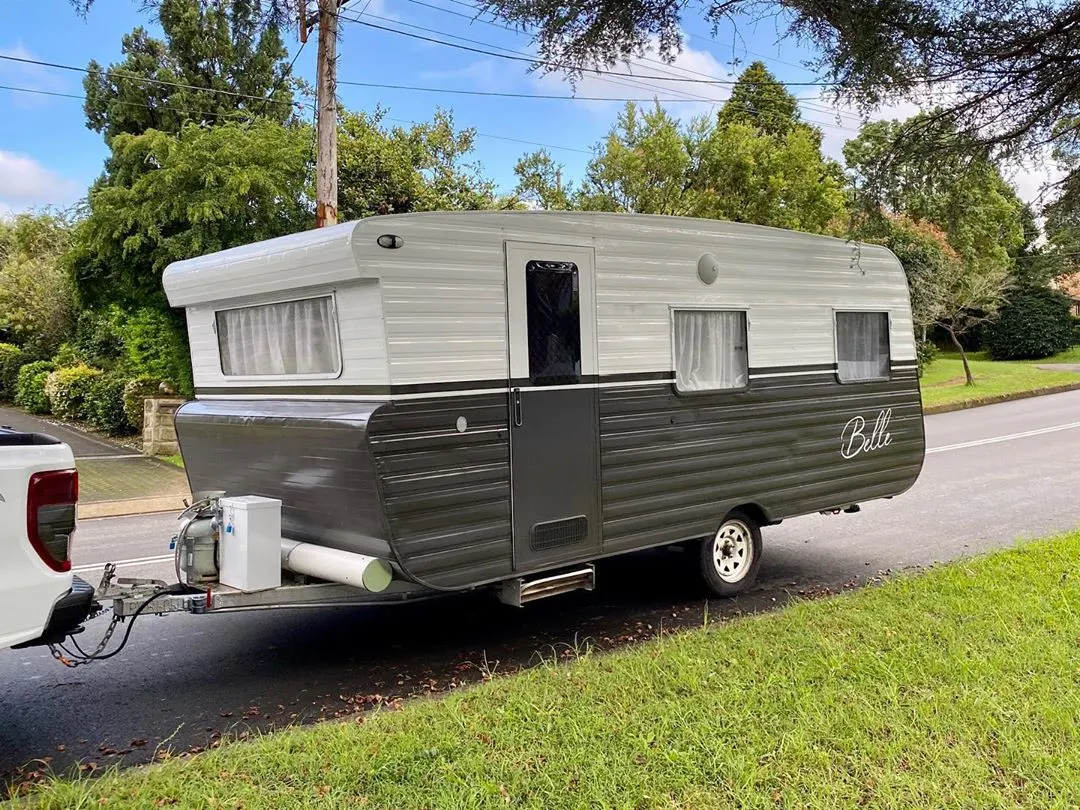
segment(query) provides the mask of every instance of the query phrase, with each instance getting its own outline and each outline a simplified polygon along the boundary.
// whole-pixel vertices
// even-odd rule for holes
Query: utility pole
[[[337,224],[338,181],[337,166],[337,111],[336,102],[337,80],[337,54],[338,10],[348,0],[318,0],[317,98],[316,209],[316,228]],[[303,8],[306,3],[301,1],[301,36],[306,39],[307,27]]]

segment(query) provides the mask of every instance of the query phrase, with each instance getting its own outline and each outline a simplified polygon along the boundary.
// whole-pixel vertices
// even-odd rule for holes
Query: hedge
[[[46,381],[50,373],[54,371],[56,367],[52,361],[37,361],[22,366],[19,370],[16,386],[15,403],[19,406],[35,414],[48,414],[50,410],[50,403],[45,389]]]
[[[91,380],[85,401],[85,410],[87,421],[95,427],[113,436],[131,435],[135,429],[126,415],[124,396],[127,380],[122,374],[110,373],[98,376]]]
[[[89,421],[88,400],[94,381],[103,374],[102,370],[82,365],[59,369],[50,373],[46,380],[45,388],[49,401],[51,412],[56,416],[62,419]]]
[[[7,343],[0,343],[0,400],[12,400],[15,396],[19,370],[27,359],[20,347]]]
[[[987,341],[990,357],[999,360],[1028,359],[1040,359],[1065,351],[1072,343],[1072,317],[1070,313],[1070,301],[1066,295],[1054,290],[1036,287],[1021,290],[1014,295],[988,330]]]

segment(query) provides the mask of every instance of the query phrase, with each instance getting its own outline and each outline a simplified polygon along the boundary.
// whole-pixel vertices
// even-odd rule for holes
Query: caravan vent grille
[[[535,524],[531,529],[530,538],[530,548],[534,551],[539,551],[572,545],[582,542],[588,536],[588,519],[582,516]]]

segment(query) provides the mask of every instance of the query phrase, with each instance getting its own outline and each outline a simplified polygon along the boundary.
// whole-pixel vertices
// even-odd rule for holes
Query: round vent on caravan
[[[719,262],[713,253],[705,253],[699,258],[698,265],[698,275],[701,281],[707,285],[714,283],[718,277],[719,273]]]

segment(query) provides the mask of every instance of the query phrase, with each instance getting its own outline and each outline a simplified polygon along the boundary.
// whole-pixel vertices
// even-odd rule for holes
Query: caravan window
[[[580,293],[578,267],[572,262],[562,262],[531,260],[526,267],[526,297],[530,380],[535,385],[556,385],[575,384],[581,382],[581,338],[579,304]]]
[[[224,310],[216,312],[216,327],[222,371],[226,376],[249,377],[280,376],[335,376],[341,372],[341,356],[332,296],[320,297]]]
[[[890,375],[889,317],[887,312],[836,312],[836,334],[838,375],[841,382],[849,382],[888,379]]]
[[[676,310],[673,314],[674,359],[677,391],[688,392],[745,388],[748,384],[748,365],[746,313],[742,311],[692,310]]]

